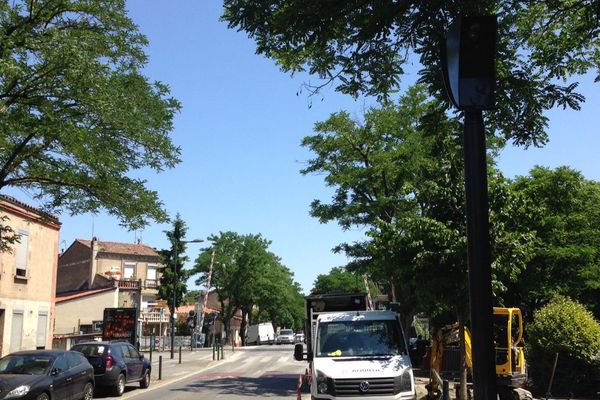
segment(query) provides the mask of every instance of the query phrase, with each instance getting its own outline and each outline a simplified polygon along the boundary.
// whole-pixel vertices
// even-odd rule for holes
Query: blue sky
[[[303,83],[315,79],[301,74],[292,78],[278,69],[272,61],[256,55],[254,42],[243,33],[227,29],[226,24],[219,21],[222,5],[218,0],[191,1],[128,0],[130,15],[150,41],[147,51],[149,62],[145,72],[152,80],[159,80],[170,85],[174,97],[182,102],[183,108],[176,118],[172,140],[182,148],[183,161],[176,169],[157,175],[147,174],[148,186],[157,191],[172,216],[179,212],[188,225],[188,239],[204,238],[213,233],[230,230],[242,233],[260,233],[272,242],[271,248],[295,274],[295,278],[307,292],[319,273],[327,273],[331,267],[345,264],[345,257],[331,253],[331,248],[343,241],[354,241],[361,237],[360,230],[343,231],[334,223],[323,225],[308,215],[310,202],[315,198],[328,199],[331,193],[320,176],[303,176],[298,172],[312,155],[300,146],[301,138],[311,134],[315,122],[325,120],[331,113],[344,109],[358,116],[375,101],[367,99],[354,100],[329,89],[324,91],[321,97],[309,98],[306,93],[297,94]],[[498,163],[506,176],[525,175],[536,164],[550,166],[569,165],[581,171],[589,179],[600,180],[600,165],[597,154],[600,144],[597,127],[600,98],[591,76],[583,78],[581,91],[588,99],[581,112],[557,110],[550,112],[550,144],[540,149],[506,148]],[[171,226],[153,224],[143,231],[131,232],[119,228],[117,220],[101,215],[61,216],[61,249],[77,238],[90,238],[93,234],[101,240],[133,242],[138,238],[153,247],[164,248],[168,246],[164,232]],[[189,245],[187,254],[193,261],[202,245]],[[415,79],[414,73],[403,78],[404,88]],[[22,193],[17,193],[22,200],[36,204]]]

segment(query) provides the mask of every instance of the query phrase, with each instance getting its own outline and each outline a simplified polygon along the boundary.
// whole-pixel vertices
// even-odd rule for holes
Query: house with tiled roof
[[[57,265],[59,232],[61,224],[57,218],[9,196],[0,195],[0,224],[11,229],[13,234],[18,235],[19,241],[11,245],[10,249],[0,252],[0,357],[19,350],[30,350],[50,348],[52,343],[51,323],[54,318],[55,288]]]
[[[158,324],[168,322],[167,314],[158,321],[144,319],[142,314],[150,311],[157,300],[161,265],[161,258],[156,249],[140,242],[130,243],[103,241],[93,238],[91,240],[77,239],[59,256],[56,291],[57,300],[57,317],[62,318],[56,325],[55,335],[76,334],[87,334],[92,332],[98,321],[102,320],[103,315],[101,311],[105,308],[116,307],[136,307],[140,313],[140,320]],[[104,292],[100,296],[96,290],[114,288],[116,298]]]

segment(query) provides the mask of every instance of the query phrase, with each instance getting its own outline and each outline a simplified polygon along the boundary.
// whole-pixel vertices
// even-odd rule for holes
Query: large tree
[[[394,301],[398,301],[406,329],[417,311],[425,311],[431,316],[450,313],[462,326],[468,319],[467,254],[461,126],[456,118],[447,115],[439,101],[427,98],[424,86],[415,86],[401,97],[398,103],[368,110],[362,121],[355,121],[346,113],[335,113],[327,121],[315,124],[315,134],[304,139],[303,143],[316,154],[302,173],[321,173],[328,185],[334,187],[334,194],[329,202],[314,200],[310,213],[324,222],[336,221],[344,228],[359,226],[366,229],[369,240],[361,243],[339,245],[352,260],[348,266],[350,270],[368,274],[374,279],[387,285]],[[510,189],[508,183],[494,167],[492,150],[489,161],[490,209],[494,287],[499,303],[508,281],[515,280],[528,259],[532,234],[518,223],[522,213],[526,212],[522,202]]]
[[[469,0],[413,2],[392,0],[370,1],[357,0],[341,1],[301,0],[224,0],[225,11],[222,17],[231,27],[244,31],[256,42],[257,52],[275,60],[282,70],[290,72],[306,71],[321,78],[320,84],[308,87],[314,92],[329,84],[336,85],[338,91],[353,95],[364,94],[382,97],[398,89],[406,67],[412,64],[418,64],[420,81],[427,84],[429,93],[448,104],[444,93],[440,69],[440,45],[449,23],[458,16],[497,13],[499,29],[497,73],[498,77],[498,110],[491,112],[492,129],[520,144],[542,145],[547,140],[545,111],[556,106],[578,109],[583,97],[575,92],[577,83],[570,77],[590,71],[598,71],[600,66],[598,5],[596,0],[550,0],[531,2],[516,0]]]
[[[152,82],[141,72],[148,60],[144,50],[147,40],[128,16],[124,0],[0,0],[0,189],[15,187],[30,190],[48,212],[68,211],[72,214],[105,210],[119,219],[123,225],[133,229],[144,226],[150,218],[163,223],[167,215],[155,191],[148,189],[136,170],[148,168],[157,172],[174,167],[179,161],[180,150],[171,141],[169,134],[173,127],[173,117],[181,105],[170,96],[167,86],[159,82]]]
[[[519,279],[509,285],[508,297],[512,303],[523,305],[529,319],[535,310],[549,301],[557,294],[571,297],[584,304],[594,311],[596,317],[600,317],[600,211],[598,207],[600,203],[600,183],[584,178],[582,174],[569,167],[560,167],[553,170],[539,166],[532,169],[528,176],[518,177],[513,184],[514,190],[527,199],[532,210],[530,217],[521,221],[537,233],[532,259],[527,264]]]
[[[190,271],[184,269],[184,264],[189,261],[189,257],[185,255],[186,249],[185,237],[187,232],[187,225],[181,218],[178,213],[172,225],[172,230],[164,231],[170,243],[170,248],[159,251],[162,258],[163,267],[161,271],[159,290],[159,297],[167,301],[168,306],[170,310],[170,315],[174,313],[177,307],[184,303],[184,296],[187,291],[187,286],[186,282],[190,275]],[[175,309],[173,309],[173,296],[175,293]]]
[[[334,267],[326,274],[319,274],[313,284],[313,291],[319,294],[322,294],[338,292],[352,292],[362,288],[364,289],[363,277],[349,271],[341,267]]]
[[[211,281],[211,285],[217,293],[221,302],[223,320],[228,330],[228,323],[238,311],[242,311],[242,322],[241,329],[242,343],[246,344],[244,334],[247,324],[259,321],[248,321],[254,315],[259,319],[268,319],[276,325],[290,326],[296,324],[302,314],[302,307],[298,307],[299,287],[293,280],[293,274],[283,265],[278,257],[267,249],[271,243],[260,235],[241,235],[235,232],[223,232],[210,237],[214,247],[204,249],[199,255],[196,260],[194,273],[200,274],[196,284],[206,284],[212,260],[213,248],[215,253]]]

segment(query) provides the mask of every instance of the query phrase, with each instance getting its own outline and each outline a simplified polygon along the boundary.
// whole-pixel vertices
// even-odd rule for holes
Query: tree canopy
[[[30,190],[48,212],[68,211],[72,214],[105,210],[119,219],[124,226],[134,229],[145,225],[150,218],[165,223],[167,215],[156,192],[148,188],[137,170],[148,169],[159,172],[179,164],[180,149],[172,143],[169,134],[173,127],[173,117],[181,105],[170,96],[168,87],[160,82],[151,82],[141,72],[148,60],[144,50],[147,40],[128,16],[124,0],[51,0],[15,1],[1,0],[0,5],[0,189],[15,187]]]
[[[333,293],[336,292],[351,292],[356,291],[360,288],[364,289],[363,278],[356,274],[348,271],[344,268],[340,267],[334,267],[326,274],[319,274],[315,280],[313,286],[313,291],[319,294]]]
[[[267,249],[271,243],[259,234],[242,235],[229,231],[213,235],[209,238],[213,243],[213,247],[204,249],[196,259],[194,273],[199,275],[196,284],[207,284],[213,249],[215,253],[211,282],[211,286],[216,290],[222,305],[222,316],[226,326],[237,311],[242,311],[242,340],[245,344],[244,334],[247,324],[265,321],[272,321],[274,325],[298,328],[302,326],[303,301],[299,285],[293,281],[293,273],[283,265],[278,257]]]
[[[508,297],[512,303],[522,305],[530,318],[533,311],[546,303],[557,294],[571,297],[588,306],[595,313],[596,317],[600,317],[600,211],[597,206],[600,202],[600,183],[586,179],[578,171],[566,166],[553,169],[538,166],[533,168],[528,176],[518,177],[511,186],[527,200],[531,211],[529,218],[524,219],[520,222],[529,226],[536,234],[532,256],[518,280],[509,285]]]
[[[275,60],[282,70],[291,73],[305,71],[320,78],[320,84],[307,87],[314,93],[326,85],[335,85],[338,91],[353,95],[364,94],[384,98],[398,89],[407,66],[417,63],[421,82],[426,84],[430,93],[449,107],[443,87],[440,63],[440,46],[449,23],[459,15],[498,14],[497,74],[498,78],[497,110],[491,112],[491,127],[505,137],[513,139],[517,144],[543,145],[547,140],[545,111],[556,106],[578,109],[584,98],[576,92],[577,83],[571,76],[591,71],[599,71],[600,61],[598,6],[596,0],[569,0],[526,2],[515,0],[502,0],[417,2],[388,0],[369,2],[358,0],[341,1],[301,0],[225,0],[223,19],[233,28],[246,32],[256,43],[256,52]]]
[[[186,249],[185,236],[187,232],[187,226],[178,213],[170,231],[164,231],[171,245],[170,249],[164,249],[159,252],[162,258],[162,262],[164,266],[161,271],[160,284],[158,288],[160,298],[166,300],[172,315],[175,311],[173,308],[173,295],[175,291],[175,308],[185,303],[184,296],[187,291],[187,285],[186,283],[191,271],[184,269],[184,264],[189,261],[189,257],[185,255]]]

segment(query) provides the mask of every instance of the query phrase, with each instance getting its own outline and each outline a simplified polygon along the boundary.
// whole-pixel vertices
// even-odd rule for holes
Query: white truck
[[[392,399],[415,400],[416,396],[413,372],[398,314],[392,311],[375,311],[367,310],[366,294],[362,293],[310,296],[306,298],[307,320],[306,324],[307,344],[306,354],[301,343],[296,344],[294,356],[297,361],[307,360],[309,365],[311,399],[315,400],[343,398],[345,400],[383,400]]]
[[[275,343],[275,333],[271,322],[259,323],[261,324],[251,325],[248,327],[246,344],[251,344],[260,345],[263,344],[271,344]]]

